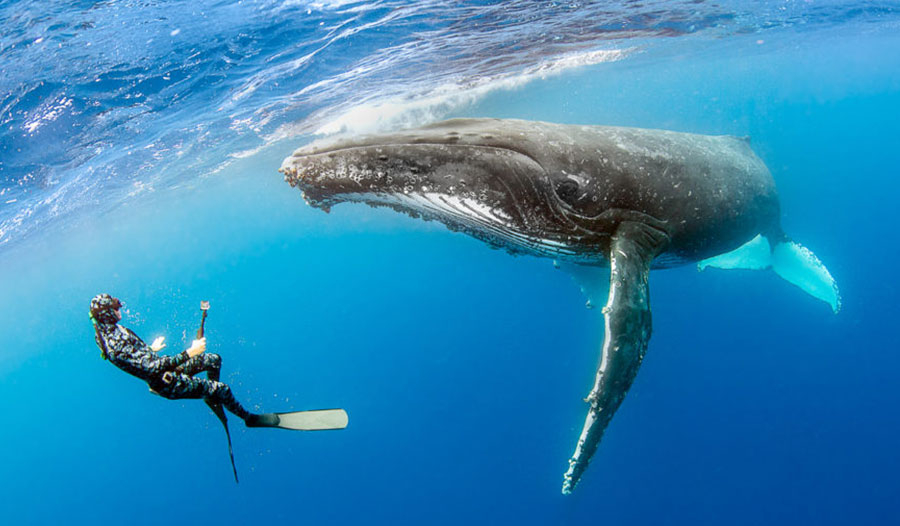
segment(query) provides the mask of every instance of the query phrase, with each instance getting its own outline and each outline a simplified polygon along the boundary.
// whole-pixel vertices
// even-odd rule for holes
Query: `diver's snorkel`
[[[91,320],[95,330],[95,339],[97,343],[101,350],[101,356],[103,360],[108,360],[108,352],[105,340],[101,334],[99,327],[99,324],[93,313],[89,311],[89,316]]]

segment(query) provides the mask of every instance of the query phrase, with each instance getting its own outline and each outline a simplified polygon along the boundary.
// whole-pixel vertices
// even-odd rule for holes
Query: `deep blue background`
[[[682,268],[652,274],[654,335],[641,372],[574,496],[560,496],[561,477],[581,427],[602,337],[600,312],[587,310],[575,284],[546,260],[513,257],[440,227],[357,205],[338,206],[328,215],[308,208],[274,170],[296,144],[287,143],[241,161],[219,174],[38,235],[0,255],[0,512],[7,524],[152,524],[209,520],[225,523],[586,524],[890,524],[900,521],[896,505],[900,484],[897,300],[897,168],[900,157],[900,56],[897,38],[841,27],[760,44],[752,37],[671,47],[667,53],[587,68],[487,97],[459,114],[625,125],[752,136],[754,148],[769,165],[780,189],[786,231],[818,254],[841,285],[844,308],[840,315],[770,273]],[[232,426],[241,485],[233,485],[222,430],[201,402],[166,402],[100,359],[87,313],[89,299],[103,290],[126,301],[125,323],[148,340],[166,334],[171,353],[186,348],[199,320],[199,300],[210,299],[209,349],[224,356],[224,376],[241,400],[265,411],[343,406],[351,415],[346,431],[302,434]]]

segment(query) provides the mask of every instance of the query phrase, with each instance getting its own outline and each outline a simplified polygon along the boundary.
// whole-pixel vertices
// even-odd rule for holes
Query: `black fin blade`
[[[218,418],[222,424],[226,433],[229,454],[233,471],[233,473],[236,484],[239,483],[238,476],[236,469],[233,452],[232,442],[226,414],[221,404],[206,400],[206,403]]]

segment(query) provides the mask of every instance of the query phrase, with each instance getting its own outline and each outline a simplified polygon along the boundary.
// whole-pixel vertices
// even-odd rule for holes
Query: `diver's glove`
[[[158,352],[167,346],[164,341],[165,337],[161,336],[156,338],[150,346],[151,350]]]
[[[186,351],[190,358],[196,357],[206,351],[206,339],[205,337],[193,341],[192,346]]]

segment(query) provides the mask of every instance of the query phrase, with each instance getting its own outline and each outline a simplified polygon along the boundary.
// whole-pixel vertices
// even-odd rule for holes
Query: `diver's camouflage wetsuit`
[[[91,313],[96,329],[95,339],[105,358],[122,370],[147,382],[153,391],[168,399],[195,399],[204,398],[208,404],[220,404],[237,416],[245,420],[252,415],[234,398],[229,386],[219,381],[222,358],[216,354],[206,353],[190,358],[188,352],[184,351],[174,356],[161,355],[154,351],[131,330],[118,325],[119,317],[116,312],[122,303],[107,294],[101,294],[92,299]],[[199,379],[192,376],[205,371],[208,379]]]

